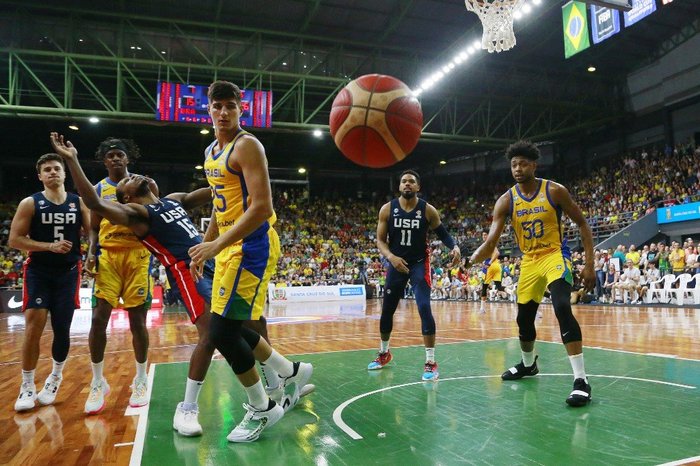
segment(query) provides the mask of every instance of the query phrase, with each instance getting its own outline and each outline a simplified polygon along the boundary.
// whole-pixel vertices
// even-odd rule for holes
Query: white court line
[[[134,445],[134,442],[123,442],[125,443],[120,443],[114,444],[115,449],[117,447],[129,446]]]
[[[333,412],[333,422],[344,432],[354,440],[360,440],[364,438],[345,423],[342,418],[342,413],[345,408],[357,400],[379,393],[390,390],[415,385],[424,384],[427,382],[419,381],[386,387],[376,390],[358,395],[340,404]],[[652,379],[611,375],[596,375],[588,374],[588,377],[597,378],[605,378],[631,380],[666,385],[683,388],[694,389],[698,387]],[[472,379],[498,378],[502,375],[479,375],[477,376],[467,376],[439,379],[438,383],[449,381]],[[547,376],[562,376],[571,377],[571,373],[561,374],[544,374],[540,373],[538,377]]]
[[[584,350],[587,349],[594,349],[613,352],[643,356],[670,358],[687,361],[700,362],[700,359],[686,358],[675,355],[666,354],[662,353],[646,353],[602,347],[598,346],[583,346]],[[558,345],[561,345],[561,342],[548,341],[544,340],[537,340],[537,343],[546,343]]]
[[[145,442],[146,430],[149,410],[151,402],[151,397],[154,380],[155,367],[157,366],[157,363],[152,363],[148,375],[148,386],[147,397],[149,402],[145,407],[139,408],[139,419],[135,436],[130,462],[130,466],[140,466]]]
[[[697,461],[700,461],[700,456],[694,456],[696,457],[692,457],[678,460],[661,464],[661,465],[658,466],[675,466],[682,465]]]

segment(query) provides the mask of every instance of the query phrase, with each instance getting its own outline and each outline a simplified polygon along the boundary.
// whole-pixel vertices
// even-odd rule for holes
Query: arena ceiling
[[[413,88],[434,71],[449,62],[454,54],[481,36],[481,25],[475,14],[467,12],[461,0],[303,0],[67,1],[51,3],[32,0],[20,2],[0,1],[4,13],[0,21],[0,109],[10,158],[31,157],[44,151],[48,130],[70,131],[68,125],[75,122],[81,129],[70,136],[81,146],[92,148],[107,135],[134,137],[150,160],[189,166],[200,159],[201,151],[212,137],[199,135],[200,126],[155,122],[156,84],[159,80],[206,84],[217,78],[231,80],[245,87],[274,91],[273,129],[255,131],[266,145],[271,166],[352,169],[335,148],[326,130],[332,98],[350,79],[369,73],[393,74]],[[565,61],[563,55],[561,1],[543,0],[531,15],[516,23],[517,45],[513,50],[499,54],[479,53],[420,96],[425,116],[424,136],[410,159],[411,164],[431,163],[504,146],[515,138],[526,137],[538,141],[575,139],[606,125],[613,125],[625,117],[625,74],[665,54],[700,30],[700,1],[676,0],[622,33]],[[320,140],[310,136],[315,127],[326,131]],[[90,125],[86,119],[93,114],[102,118],[98,125]],[[586,72],[589,64],[597,68],[595,73]]]

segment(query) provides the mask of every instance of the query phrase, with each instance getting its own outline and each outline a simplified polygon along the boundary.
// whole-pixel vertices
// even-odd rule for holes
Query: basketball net
[[[514,47],[516,43],[516,40],[513,29],[513,14],[515,9],[521,0],[465,0],[465,4],[468,11],[472,11],[478,15],[483,25],[482,48],[486,50],[490,53],[506,51]]]

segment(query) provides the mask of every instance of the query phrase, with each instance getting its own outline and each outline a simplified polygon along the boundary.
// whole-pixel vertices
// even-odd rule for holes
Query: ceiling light
[[[441,165],[445,165],[447,162],[444,160],[442,160],[438,163]]]
[[[72,130],[77,131],[79,130],[79,127],[76,125],[69,125],[68,128]]]
[[[587,68],[588,73],[589,72],[591,72],[591,73],[596,71],[596,67],[592,65]]]
[[[299,175],[300,174],[302,174],[306,173],[306,169],[304,167],[300,167],[298,170]]]
[[[312,134],[317,138],[321,138],[323,133],[322,132],[320,129],[315,129]]]
[[[197,165],[196,164],[195,169],[199,170],[203,169],[203,166],[201,165]]]
[[[94,116],[89,118],[89,122],[94,124],[99,123],[100,119]]]
[[[200,130],[200,134],[206,135],[210,133],[209,129],[204,128]]]

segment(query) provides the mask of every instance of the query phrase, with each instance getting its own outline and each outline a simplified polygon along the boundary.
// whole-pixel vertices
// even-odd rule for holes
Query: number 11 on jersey
[[[411,236],[412,230],[406,230],[402,229],[401,232],[401,240],[400,245],[403,246],[411,246]]]

